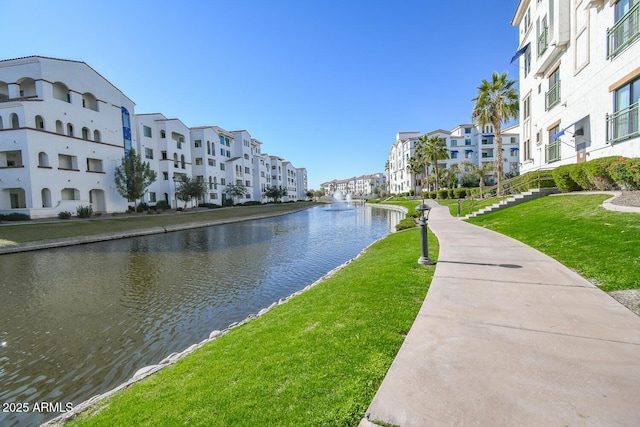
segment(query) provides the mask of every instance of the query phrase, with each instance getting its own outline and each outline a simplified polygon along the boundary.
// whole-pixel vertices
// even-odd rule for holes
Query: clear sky
[[[447,1],[421,0],[106,0],[0,0],[1,59],[38,55],[86,62],[136,103],[135,113],[161,113],[191,126],[217,125],[228,130],[246,129],[253,137],[263,142],[263,152],[284,157],[296,167],[307,167],[309,188],[318,189],[321,182],[383,171],[386,159],[398,131],[449,130],[462,123],[469,123],[477,86],[495,71],[508,72],[511,79],[518,79],[518,65],[509,63],[518,46],[518,30],[510,25],[518,0],[469,0]]]

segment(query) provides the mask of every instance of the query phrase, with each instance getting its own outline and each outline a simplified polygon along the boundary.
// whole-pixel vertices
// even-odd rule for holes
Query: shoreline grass
[[[0,226],[0,241],[15,243],[22,243],[42,240],[127,231],[181,224],[203,222],[236,218],[240,220],[254,215],[286,213],[322,204],[309,202],[300,202],[296,203],[288,203],[248,206],[242,206],[227,208],[181,212],[170,212],[163,214],[146,214],[120,215],[95,217],[85,220],[64,220],[38,221],[15,224],[6,223]]]
[[[602,290],[608,292],[619,290],[640,288],[640,216],[635,213],[625,213],[609,211],[602,207],[602,202],[612,196],[608,195],[561,195],[537,199],[499,211],[468,219],[470,223],[485,227],[516,239],[547,254],[586,278],[596,282]]]
[[[365,413],[414,320],[424,299],[435,268],[419,265],[419,230],[414,229],[390,235],[372,245],[358,258],[326,280],[266,314],[231,331],[173,365],[117,394],[70,422],[70,426],[157,425],[192,425],[215,426],[277,425],[284,426],[357,425]],[[430,256],[437,260],[438,241],[431,235]]]

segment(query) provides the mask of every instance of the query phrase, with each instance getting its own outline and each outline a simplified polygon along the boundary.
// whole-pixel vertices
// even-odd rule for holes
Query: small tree
[[[273,199],[275,203],[277,203],[279,198],[283,197],[287,195],[287,190],[280,187],[271,186],[266,188],[265,192],[263,194],[265,197]]]
[[[235,202],[235,198],[244,196],[249,193],[247,189],[244,185],[240,184],[228,184],[224,190],[225,194],[229,195],[233,198],[234,204]]]
[[[206,191],[206,185],[203,181],[199,179],[186,176],[183,176],[179,185],[176,189],[176,197],[180,200],[184,202],[184,208],[186,209],[188,202],[195,198],[196,199],[200,198]]]
[[[115,182],[117,190],[121,195],[131,201],[134,201],[134,207],[137,208],[137,200],[143,197],[148,187],[156,180],[157,176],[156,172],[151,169],[149,162],[143,162],[140,156],[132,149],[122,158],[121,165],[115,169]]]

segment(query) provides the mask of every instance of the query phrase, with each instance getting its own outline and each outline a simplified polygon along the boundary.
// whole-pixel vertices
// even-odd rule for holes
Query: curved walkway
[[[451,217],[446,207],[433,206],[428,224],[439,240],[440,252],[435,274],[425,301],[406,339],[359,426],[393,425],[400,426],[543,426],[590,425],[637,426],[640,419],[640,318],[586,280],[546,255],[513,239]]]

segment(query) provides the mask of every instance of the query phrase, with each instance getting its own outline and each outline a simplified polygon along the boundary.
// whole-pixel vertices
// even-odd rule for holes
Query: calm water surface
[[[344,210],[329,209],[320,207],[276,218],[50,250],[0,256],[0,406],[0,426],[25,426],[36,425],[59,414],[38,412],[40,404],[76,404],[121,384],[142,367],[157,363],[166,357],[206,338],[212,330],[221,329],[312,283],[330,270],[357,255],[365,246],[387,234],[404,215],[396,212],[366,207]]]

